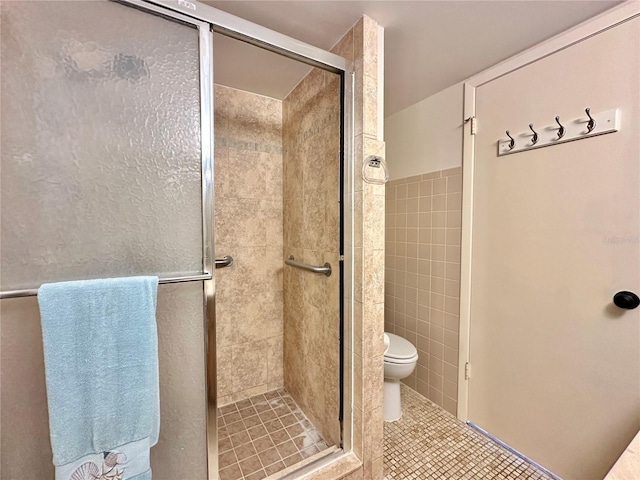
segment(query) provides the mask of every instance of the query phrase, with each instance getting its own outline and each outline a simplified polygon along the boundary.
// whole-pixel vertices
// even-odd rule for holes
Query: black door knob
[[[614,304],[620,308],[627,309],[634,309],[640,305],[640,298],[635,293],[627,291],[620,291],[615,294],[613,298]]]

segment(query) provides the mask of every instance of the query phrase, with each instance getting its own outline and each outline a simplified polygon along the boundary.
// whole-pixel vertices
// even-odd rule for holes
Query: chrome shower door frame
[[[353,353],[354,243],[354,132],[354,66],[352,61],[199,2],[184,0],[114,0],[192,25],[199,29],[201,111],[203,270],[209,273],[214,272],[215,249],[213,224],[214,216],[214,116],[213,31],[339,75],[341,80],[340,206],[340,223],[341,331],[342,335],[340,348],[341,392],[339,419],[341,423],[341,450],[320,459],[291,474],[295,476],[316,471],[352,452],[353,438]],[[204,282],[206,401],[207,472],[209,480],[218,480],[216,327],[215,318],[215,274]]]

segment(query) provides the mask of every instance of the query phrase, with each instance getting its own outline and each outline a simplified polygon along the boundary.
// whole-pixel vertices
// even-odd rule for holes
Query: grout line
[[[524,478],[540,480],[552,480],[545,473],[482,436],[430,400],[403,384],[401,387],[404,415],[398,422],[384,423],[384,471],[386,479],[405,478],[428,480],[444,478],[471,479],[475,478],[513,480]],[[443,394],[442,401],[449,397]]]
[[[266,475],[266,468],[280,462],[284,465],[283,470],[290,467],[286,465],[285,460],[298,455],[302,458],[301,462],[307,458],[303,454],[303,450],[308,448],[315,447],[318,449],[318,453],[330,447],[323,439],[316,428],[292,397],[283,389],[284,395],[278,391],[266,392],[244,400],[231,404],[234,408],[230,410],[229,405],[219,408],[218,415],[224,424],[225,428],[228,425],[221,414],[222,409],[229,410],[226,415],[238,413],[245,408],[239,409],[237,404],[261,395],[269,408],[259,412],[255,407],[261,400],[256,403],[250,402],[249,406],[255,409],[256,414],[246,418],[252,418],[257,415],[259,423],[249,428],[245,422],[245,418],[240,415],[240,419],[232,423],[233,424],[240,422],[245,429],[228,436],[229,437],[244,432],[248,435],[249,441],[235,447],[231,442],[231,449],[224,452],[233,451],[236,462],[229,465],[225,465],[221,470],[237,465],[241,472],[240,462],[236,453],[236,449],[248,444],[252,446],[256,453],[245,458],[250,458],[255,455],[260,463]],[[267,465],[264,464],[255,445],[254,440],[249,434],[249,429],[253,428],[261,425],[267,433],[255,440],[267,437],[273,443],[273,447],[269,447],[265,451],[274,448],[279,459]],[[320,439],[301,449],[295,444],[294,439],[306,434],[308,435],[312,431],[316,432]],[[282,428],[272,432],[267,427],[260,414],[268,411],[273,412],[276,417],[266,422],[270,422],[276,419],[280,421]],[[292,442],[295,448],[295,452],[285,457],[280,452],[277,447],[288,442]],[[271,402],[275,400],[287,407],[287,412],[281,415],[277,412]],[[288,428],[297,425],[301,425],[303,432],[299,435],[293,438],[287,429]],[[280,432],[284,431],[287,437],[284,441],[277,443],[270,433]],[[280,419],[288,415],[293,415],[295,419],[295,423],[285,426]],[[313,429],[309,431],[303,424],[305,420]],[[271,394],[277,392],[277,397],[266,398],[266,394]],[[299,412],[302,417],[302,421],[297,418],[293,410]],[[319,444],[324,443],[324,448],[320,449]],[[247,477],[242,475],[239,480],[243,480]],[[261,469],[259,469],[249,474],[252,475]],[[291,399],[292,403],[288,403],[286,399]]]

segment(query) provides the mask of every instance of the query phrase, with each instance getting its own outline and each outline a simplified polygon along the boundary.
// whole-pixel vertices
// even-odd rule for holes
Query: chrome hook
[[[529,124],[529,127],[532,132],[533,132],[533,136],[531,141],[531,145],[535,145],[538,141],[539,138],[537,133],[533,128],[533,124]]]
[[[515,139],[510,135],[509,130],[506,130],[506,134],[510,139],[510,141],[508,145],[508,149],[511,150],[515,147]]]
[[[589,119],[589,121],[587,124],[587,133],[591,133],[595,128],[596,126],[596,122],[594,118],[590,115],[590,108],[585,108],[585,112]]]
[[[560,118],[561,117],[557,116],[555,118],[556,123],[558,124],[560,128],[558,129],[557,138],[560,139],[565,135],[566,131],[565,127],[561,124],[559,120]]]

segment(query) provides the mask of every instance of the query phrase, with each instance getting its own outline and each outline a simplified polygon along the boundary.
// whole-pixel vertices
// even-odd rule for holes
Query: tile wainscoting
[[[403,382],[451,413],[456,414],[457,400],[460,263],[462,166],[391,181],[386,185],[386,258],[385,281],[385,330],[404,337],[417,347],[419,355],[416,371]]]

